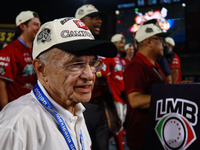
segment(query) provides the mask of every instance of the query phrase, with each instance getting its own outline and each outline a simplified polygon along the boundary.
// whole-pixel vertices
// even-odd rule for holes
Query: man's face
[[[123,40],[115,42],[115,44],[117,48],[118,52],[124,52],[125,44],[125,40]]]
[[[94,17],[90,17],[86,16],[80,20],[82,20],[82,23],[83,21],[88,28],[89,28],[93,35],[99,35],[100,34],[100,30],[102,23],[102,21],[100,17],[98,16]]]
[[[30,38],[29,39],[33,41],[36,35],[40,28],[41,24],[41,23],[38,17],[35,17],[31,19],[25,28],[24,32],[26,32],[24,33],[29,36],[26,36]]]
[[[126,56],[133,56],[134,54],[134,48],[135,47],[131,46],[126,50]]]
[[[154,36],[150,37],[151,42],[152,40],[152,44],[153,48],[152,46],[154,56],[157,57],[165,55],[164,54],[164,48],[165,44],[163,38],[164,37],[157,36]]]
[[[169,43],[168,43],[170,51],[173,51],[173,45]]]
[[[47,90],[54,100],[58,102],[61,106],[65,106],[71,104],[69,103],[87,102],[91,99],[91,95],[95,80],[95,73],[92,72],[90,66],[87,64],[85,69],[84,70],[81,74],[73,75],[67,69],[68,66],[73,63],[80,62],[84,62],[88,63],[96,58],[95,56],[79,56],[79,57],[72,54],[70,54],[58,49],[55,49],[53,55],[51,55],[51,59],[50,59],[48,64],[46,64],[46,78],[44,79],[46,82],[46,86]]]

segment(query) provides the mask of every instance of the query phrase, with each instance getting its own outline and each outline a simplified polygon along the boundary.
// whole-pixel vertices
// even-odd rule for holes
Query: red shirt
[[[108,90],[110,90],[109,85],[109,77],[108,77],[110,74],[110,70],[103,62],[103,66],[100,72],[96,73],[96,80],[94,85],[94,89],[92,91],[92,97],[90,101],[88,102],[91,103],[95,103],[99,102],[98,103],[103,100],[105,100],[105,95],[106,97],[107,92],[111,92]],[[102,60],[104,62],[105,57],[99,57],[101,61]]]
[[[120,60],[123,66],[123,71],[125,68],[125,67],[131,60],[128,60],[127,57],[123,57],[125,58],[120,58]],[[132,59],[134,57],[130,58]]]
[[[125,69],[124,74],[124,79],[126,96],[132,92],[136,91],[141,92],[145,94],[151,94],[152,89],[152,85],[158,83],[162,83],[166,82],[167,84],[167,80],[164,74],[158,64],[157,65],[156,61],[154,66],[145,56],[138,52],[137,52],[135,57],[129,62]],[[141,109],[137,108],[133,109],[130,105],[128,100],[127,102],[127,125],[126,129],[127,141],[127,145],[131,148],[137,149],[141,149],[143,143],[148,115],[148,109]]]
[[[14,100],[23,95],[30,92],[32,88],[33,88],[37,81],[36,80],[37,78],[34,69],[32,65],[32,49],[29,49],[23,45],[20,41],[16,40],[15,40],[0,51],[0,78],[4,80],[8,81],[6,86],[9,100],[10,101]]]
[[[180,83],[181,81],[181,65],[179,56],[175,53],[174,52],[175,56],[172,61],[171,63],[170,61],[170,65],[169,63],[171,70],[173,68],[177,68],[178,70],[178,78],[176,82],[176,83]]]
[[[113,58],[101,58],[104,63],[106,67],[106,73],[108,76],[108,81],[112,92],[113,98],[113,100],[124,104],[125,103],[122,97],[121,98],[122,94],[123,90],[124,92],[124,86],[123,75],[122,64],[121,66],[120,61],[118,57],[117,56]]]

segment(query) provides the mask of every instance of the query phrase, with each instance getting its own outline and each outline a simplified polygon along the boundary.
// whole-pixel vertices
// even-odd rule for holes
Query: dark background
[[[137,5],[137,0],[30,0],[32,1],[26,0],[27,1],[21,0],[2,0],[0,7],[0,24],[15,24],[15,20],[16,16],[21,12],[19,11],[27,10],[31,10],[36,11],[39,15],[42,23],[53,20],[57,18],[74,16],[76,9],[84,4],[92,4],[99,10],[104,12],[102,29],[100,36],[101,39],[109,40],[116,32],[116,21],[115,12],[118,8],[119,4],[135,3]],[[200,37],[199,39],[200,31],[200,0],[180,0],[181,3],[184,2],[186,3],[186,11],[185,15],[186,25],[186,50],[184,51],[174,50],[181,58],[182,72],[183,79],[189,79],[200,82]],[[147,5],[142,7],[147,7],[148,0],[145,0],[145,5]],[[167,5],[172,5],[172,3]],[[159,1],[157,0],[160,6]]]

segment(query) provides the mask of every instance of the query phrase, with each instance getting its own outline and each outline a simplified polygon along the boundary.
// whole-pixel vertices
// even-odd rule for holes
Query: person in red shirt
[[[152,85],[158,83],[168,83],[167,79],[155,59],[163,55],[164,45],[165,47],[163,36],[167,36],[167,34],[162,32],[162,30],[154,24],[146,24],[141,27],[136,33],[135,37],[138,43],[138,50],[136,54],[132,60],[128,64],[125,69],[124,73],[124,77],[125,91],[127,98],[127,111],[126,130],[126,134],[127,146],[132,150],[141,150],[143,144],[145,133],[147,122],[151,96]]]
[[[173,48],[175,45],[175,40],[174,42],[173,38],[169,37],[166,37],[165,40],[169,46],[169,49],[173,54],[174,53],[174,57],[173,59],[169,64],[171,69],[172,83],[180,83],[181,81],[181,64],[179,56],[175,53],[176,52],[173,52]]]
[[[41,23],[39,19],[39,17],[37,13],[32,11],[22,11],[16,18],[16,23],[17,29],[14,36],[18,38],[12,42],[2,49],[0,51],[0,110],[9,102],[14,100],[23,95],[31,91],[31,90],[34,86],[36,83],[36,75],[32,65],[32,44],[35,37],[40,27]]]
[[[124,94],[124,90],[123,71],[123,66],[120,60],[121,53],[122,55],[124,51],[125,42],[125,38],[123,35],[119,34],[116,34],[112,36],[111,41],[112,42],[114,43],[117,48],[117,53],[116,57],[112,58],[102,58],[102,60],[106,67],[109,74],[108,78],[109,78],[108,80],[111,90],[114,102],[117,112],[119,119],[120,117],[121,123],[121,129],[114,136],[116,143],[117,149],[119,150],[123,150],[123,124],[125,120],[126,112],[126,106]]]
[[[122,58],[120,58],[120,60],[123,66],[124,69],[127,64],[128,63],[129,63],[134,56],[134,48],[132,44],[131,43],[127,43],[125,46],[125,48],[126,56]]]

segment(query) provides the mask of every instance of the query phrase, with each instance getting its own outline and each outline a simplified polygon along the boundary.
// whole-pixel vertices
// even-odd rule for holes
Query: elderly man
[[[88,102],[90,99],[95,80],[95,73],[101,70],[102,62],[98,59],[98,55],[109,57],[115,56],[117,52],[115,45],[108,41],[96,41],[92,34],[84,23],[79,20],[72,17],[53,20],[42,25],[34,41],[33,52],[33,65],[38,77],[38,83],[29,94],[23,96],[6,106],[0,113],[0,149],[7,150],[17,150],[21,149],[32,150],[55,150],[64,149],[69,150],[74,149],[79,150],[83,149],[87,150],[91,149],[91,142],[83,115],[84,108],[81,103],[84,102]],[[108,47],[110,51],[106,51]]]
[[[164,54],[163,50],[165,45],[163,39],[164,36],[167,36],[167,34],[162,32],[162,30],[154,24],[146,24],[141,27],[137,32],[135,37],[138,43],[138,51],[133,59],[129,63],[125,69],[124,73],[124,77],[125,89],[128,101],[127,102],[127,124],[126,131],[127,143],[128,147],[132,150],[138,150],[142,149],[143,142],[144,138],[149,108],[150,104],[152,85],[158,83],[167,83],[167,80],[161,69],[157,63],[155,59]]]

